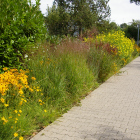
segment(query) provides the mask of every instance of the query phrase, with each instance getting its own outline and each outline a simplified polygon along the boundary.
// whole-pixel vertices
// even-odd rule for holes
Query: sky
[[[111,0],[109,1],[109,5],[111,9],[110,23],[111,21],[115,22],[119,25],[123,23],[127,23],[127,24],[131,22],[132,22],[133,18],[135,20],[140,20],[140,4],[139,6],[134,3],[130,3],[130,0]],[[40,8],[43,14],[47,14],[46,13],[47,6],[51,7],[53,3],[54,0],[41,0],[40,3],[41,3]],[[35,0],[32,0],[33,4],[35,3]]]

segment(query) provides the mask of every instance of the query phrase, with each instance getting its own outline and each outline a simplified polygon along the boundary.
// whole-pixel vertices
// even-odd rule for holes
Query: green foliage
[[[118,30],[119,28],[119,27],[115,22],[111,22],[111,23],[107,20],[102,21],[101,23],[97,23],[96,26],[99,32],[101,33],[106,32],[107,33],[113,30]]]
[[[60,37],[60,36],[53,35],[47,34],[46,39],[49,44],[49,45],[53,46],[51,45],[56,45],[60,44],[60,43],[62,40],[63,36]]]
[[[130,0],[131,4],[132,3],[134,2],[137,6],[138,5],[140,4],[140,0]]]
[[[128,38],[132,38],[135,39],[136,42],[137,38],[137,31],[138,33],[137,27],[136,27],[132,25],[128,26],[125,30],[125,34]]]
[[[99,22],[103,23],[101,22],[105,20],[110,16],[110,11],[111,13],[110,8],[108,4],[109,0],[94,0],[94,4],[95,4],[92,9],[93,10],[95,10],[98,16],[98,18],[97,22],[101,23]]]
[[[8,66],[9,67],[15,67],[13,66],[19,67],[23,64],[20,62],[24,59],[23,57],[25,53],[29,48],[29,43],[31,43],[38,39],[43,37],[45,32],[44,22],[44,18],[40,11],[39,10],[39,1],[40,0],[36,1],[36,5],[32,5],[30,0],[21,0],[23,1],[15,0],[6,0],[0,2],[0,29],[0,58],[1,62],[0,63],[0,67]]]
[[[124,23],[120,25],[121,29],[125,32],[125,36],[131,39],[133,38],[136,42],[137,41],[138,35],[138,29],[137,25],[139,24],[140,26],[140,21],[138,20],[133,20],[130,25],[128,25],[125,23]],[[139,37],[139,39],[140,39],[140,38]]]
[[[134,47],[134,52],[132,54],[133,58],[134,58],[140,55],[140,45],[139,47],[136,43]]]
[[[70,0],[54,0],[53,4],[56,5],[57,5],[64,8],[67,7],[68,7],[68,2],[70,2]]]
[[[68,35],[66,34],[74,35],[74,33],[80,34],[87,29],[90,29],[93,25],[101,23],[110,15],[110,9],[108,5],[108,0],[95,0],[97,1],[89,0],[54,0],[54,4],[52,8],[50,10],[48,7],[48,14],[46,17],[46,24],[49,31],[52,35]]]
[[[92,72],[90,72],[86,63],[86,61],[85,57],[81,56],[77,54],[75,54],[69,53],[71,54],[67,54],[62,57],[61,68],[64,72],[66,77],[65,79],[67,82],[67,92],[71,94],[71,96],[76,97],[74,96],[78,96],[78,94],[83,93],[83,91],[87,90],[87,89],[91,88],[92,82],[94,82],[94,75],[93,77]]]
[[[27,135],[29,134],[29,130],[33,129],[35,124],[34,121],[38,114],[39,111],[41,115],[47,114],[43,111],[44,108],[42,107],[46,107],[46,111],[47,109],[46,105],[44,105],[43,101],[42,103],[39,107],[39,105],[42,100],[45,101],[42,97],[40,88],[35,81],[35,77],[28,77],[28,75],[29,71],[20,70],[14,69],[3,68],[4,72],[5,73],[0,74],[0,80],[1,84],[0,89],[0,126],[1,124],[0,131],[0,137],[1,139],[6,140],[14,139],[14,133],[18,133],[18,137],[19,137],[26,134]],[[32,113],[30,115],[31,109]],[[33,110],[33,106],[34,104],[34,108]],[[34,111],[37,109],[38,111]]]
[[[133,50],[134,52],[134,47],[135,41],[133,40],[128,39],[130,38],[125,37],[125,33],[123,31],[119,30],[120,31],[114,31],[110,32],[107,34],[101,34],[96,37],[97,41],[100,41],[105,42],[110,44],[112,48],[117,48],[117,53],[115,50],[114,54],[115,53],[122,59],[130,60],[129,59],[131,58],[132,54]]]
[[[109,78],[110,76],[111,75],[117,73],[119,68],[119,61],[116,59],[117,58],[107,52],[107,50],[103,50],[102,47],[104,46],[94,46],[92,43],[91,47],[92,46],[88,55],[88,59],[87,60],[89,67],[93,72],[94,75],[99,83],[103,82]],[[104,45],[105,47],[105,44]]]
[[[97,17],[96,13],[91,11],[90,6],[94,3],[92,2],[93,3],[89,2],[88,4],[88,2],[84,0],[80,1],[78,0],[76,0],[72,2],[73,7],[72,5],[71,10],[71,21],[73,21],[72,25],[74,28],[73,32],[77,31],[80,34],[78,35],[82,34],[82,30],[89,29],[92,27],[95,22],[96,20],[97,22]]]
[[[50,34],[53,35],[67,35],[68,33],[69,27],[68,27],[70,19],[70,14],[65,11],[62,7],[58,7],[58,8],[55,6],[54,6],[51,8],[46,9],[48,10],[47,12],[48,14],[46,18],[45,17],[45,22]]]
[[[126,23],[122,23],[120,26],[120,27],[122,30],[126,29],[128,25]]]
[[[94,76],[93,76],[91,71],[89,71],[86,61],[86,59],[83,55],[72,52],[74,51],[67,53],[60,49],[58,52],[59,47],[54,53],[49,52],[50,55],[45,54],[45,58],[43,53],[42,57],[39,57],[42,55],[39,55],[35,57],[28,63],[28,67],[32,70],[31,75],[35,76],[43,91],[45,94],[43,95],[49,99],[48,101],[50,105],[57,105],[58,107],[64,105],[65,102],[65,106],[69,106],[69,101],[67,100],[71,100],[71,102],[75,102],[81,95],[90,89],[94,86]]]
[[[139,52],[139,50],[137,46],[135,46],[135,41],[125,37],[124,32],[120,31],[112,31],[108,33],[100,34],[95,37],[94,35],[86,38],[84,38],[84,42],[89,43],[89,44],[91,47],[90,52],[88,55],[88,63],[91,70],[92,68],[92,70],[98,81],[98,82],[102,82],[106,80],[112,73],[116,73],[118,72],[118,68],[120,68],[120,66],[123,66],[127,64],[132,58],[133,57],[137,56],[137,55]]]

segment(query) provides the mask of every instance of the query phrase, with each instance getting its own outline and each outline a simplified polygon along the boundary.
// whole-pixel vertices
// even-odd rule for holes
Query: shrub
[[[36,3],[36,5],[32,5],[30,0],[21,0],[23,1],[15,0],[3,0],[5,1],[1,1],[0,6],[1,11],[0,14],[0,61],[0,69],[6,66],[7,67],[15,67],[13,66],[19,67],[23,64],[21,60],[25,58],[24,57],[25,52],[29,49],[29,45],[28,44],[33,42],[38,39],[44,36],[45,31],[44,20],[43,16],[39,10],[39,0]]]
[[[131,58],[132,54],[132,53],[134,50],[133,48],[135,43],[134,40],[130,40],[129,38],[125,37],[125,33],[124,32],[119,30],[120,31],[111,32],[107,34],[101,34],[96,37],[97,41],[102,41],[110,44],[112,48],[117,48],[118,52],[117,50],[117,55],[122,59],[129,60]]]
[[[87,38],[84,38],[84,42],[89,43],[90,46],[95,46],[97,48],[101,48],[99,49],[105,50],[112,55],[116,56],[121,60],[121,64],[122,66],[128,63],[135,54],[138,54],[136,53],[138,52],[134,53],[134,49],[135,41],[133,40],[128,39],[130,38],[125,37],[124,32],[123,32],[119,30],[120,31],[113,31],[107,34],[103,33],[105,34],[100,34],[95,37],[96,36],[91,36]],[[135,49],[136,51],[138,50],[136,49]]]

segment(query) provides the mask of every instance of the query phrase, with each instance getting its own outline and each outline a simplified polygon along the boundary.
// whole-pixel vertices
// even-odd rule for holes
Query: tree
[[[75,27],[74,30],[75,32],[77,28],[78,31],[80,35],[81,33],[82,35],[82,30],[88,29],[92,27],[92,26],[95,22],[96,20],[97,22],[97,15],[91,11],[90,7],[92,3],[89,3],[85,0],[80,0],[82,1],[76,0],[72,2],[71,11],[71,20],[73,24],[71,25]]]
[[[136,42],[137,38],[137,29],[133,24],[129,26],[123,31],[125,31],[125,35],[129,38],[131,39],[131,38],[135,39]]]
[[[112,30],[117,30],[118,29],[118,25],[114,22],[111,22],[109,25],[111,30],[114,29]]]
[[[94,10],[93,13],[95,10],[98,16],[98,22],[102,22],[102,21],[107,19],[110,15],[110,8],[108,4],[109,0],[95,0],[94,3],[95,1],[95,5],[93,5]]]
[[[50,34],[53,35],[67,35],[68,33],[69,28],[70,14],[65,11],[62,7],[56,7],[55,4],[52,8],[48,8],[48,12],[47,10],[48,13],[46,17],[45,16],[45,21],[47,28],[48,29]]]
[[[124,25],[125,28],[122,28],[122,29],[125,33],[126,36],[131,39],[131,38],[135,39],[136,42],[137,38],[137,32],[138,34],[137,24],[140,24],[140,21],[138,20],[133,20],[131,24],[132,25],[123,24],[120,26],[124,27],[122,26]]]
[[[111,22],[111,24],[108,20],[104,20],[102,23],[101,25],[101,23],[97,24],[98,31],[101,32],[110,32],[112,30],[118,30],[119,29],[118,25],[114,22]]]
[[[120,26],[120,27],[122,30],[126,29],[128,25],[126,23],[122,23]]]
[[[103,22],[104,19],[105,21],[110,14],[110,9],[108,5],[109,0],[74,0],[54,0],[54,3],[55,7],[59,9],[63,9],[63,12],[67,13],[68,17],[70,17],[69,21],[67,25],[69,31],[67,32],[73,35],[74,33],[75,32],[79,32],[77,33],[82,34],[82,31],[88,29],[89,29],[94,25],[98,23],[98,24]],[[61,17],[61,22],[66,20],[66,19],[65,15],[62,19]],[[49,27],[49,21],[46,22],[48,22],[47,27]],[[49,13],[46,18],[50,19],[48,17]]]
[[[140,4],[140,0],[130,0],[131,4],[132,3],[134,2],[137,6],[138,5]]]
[[[59,6],[66,7],[66,1],[64,0],[54,0],[53,5],[57,5],[56,4]]]

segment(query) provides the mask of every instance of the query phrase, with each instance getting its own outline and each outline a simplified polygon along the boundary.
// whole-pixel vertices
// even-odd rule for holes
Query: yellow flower
[[[31,88],[28,89],[32,92],[33,92],[33,89]]]
[[[23,94],[25,93],[21,90],[20,89],[19,94]]]
[[[41,89],[36,89],[37,92],[41,91]]]
[[[36,78],[34,77],[31,78],[32,80],[36,80]]]
[[[6,123],[9,121],[7,120],[3,121]]]
[[[8,70],[8,68],[4,67],[3,69],[4,71]]]
[[[5,100],[6,99],[2,98],[0,99],[3,104]]]
[[[43,63],[43,61],[40,61],[41,66]]]
[[[6,120],[4,116],[0,119],[4,121]]]
[[[45,114],[47,111],[48,110],[44,110]]]
[[[3,124],[7,123],[8,121],[4,116],[0,119],[4,121]]]
[[[23,101],[20,101],[19,105],[22,105],[23,103]]]
[[[16,113],[19,111],[15,110],[13,111]]]
[[[24,99],[24,102],[26,102],[28,101]]]
[[[18,135],[18,133],[16,131],[14,134],[14,137],[17,137]]]
[[[23,140],[25,139],[21,136],[20,135],[19,140]]]
[[[4,104],[5,107],[10,106],[8,104]]]
[[[19,110],[20,113],[22,113],[22,110]]]
[[[18,116],[21,116],[19,113]]]
[[[15,118],[16,122],[18,119],[19,118]]]
[[[42,102],[42,100],[40,99],[37,101]]]
[[[27,102],[27,100],[23,98],[21,98],[22,101]]]

